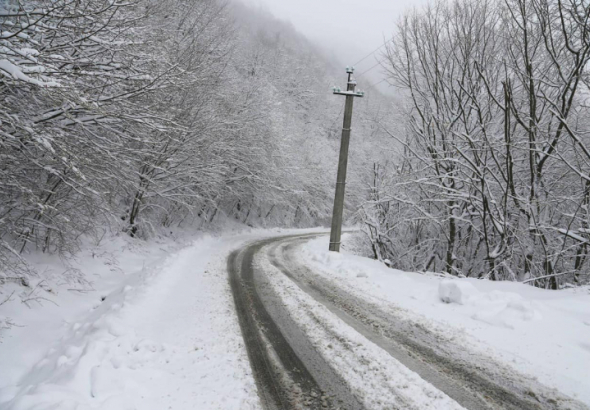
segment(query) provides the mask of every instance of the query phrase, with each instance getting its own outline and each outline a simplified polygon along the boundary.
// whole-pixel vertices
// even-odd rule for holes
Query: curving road
[[[582,404],[571,399],[487,358],[478,356],[430,331],[397,315],[394,309],[387,309],[353,295],[339,286],[314,273],[294,257],[297,247],[320,234],[307,234],[273,238],[254,243],[232,253],[228,259],[228,270],[239,320],[263,406],[267,409],[353,409],[392,408],[368,401],[344,379],[331,361],[315,347],[308,334],[310,330],[297,323],[271,281],[273,277],[256,260],[266,261],[316,301],[328,308],[336,317],[466,409],[508,409],[512,410],[565,409],[589,409]],[[405,409],[421,409],[421,401],[411,402],[400,395],[394,408]],[[334,335],[334,343],[348,344],[342,336]],[[386,394],[396,395],[399,390],[392,387]]]

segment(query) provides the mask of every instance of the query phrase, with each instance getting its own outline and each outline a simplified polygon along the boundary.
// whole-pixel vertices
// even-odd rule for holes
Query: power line
[[[381,64],[381,62],[377,62],[375,65],[368,69],[364,71],[360,74],[355,76],[357,78],[359,78],[365,74],[369,72]]]
[[[372,86],[375,87],[383,82],[387,80],[387,78],[383,78],[382,80],[377,83]]]
[[[337,121],[341,116],[344,109],[344,106],[343,106],[340,111],[336,118],[334,120],[329,128],[330,129],[332,129],[336,123]]]
[[[372,55],[388,43],[394,39],[394,37],[392,37],[384,42],[384,43],[367,55],[360,60],[352,66],[356,66],[357,65]]]

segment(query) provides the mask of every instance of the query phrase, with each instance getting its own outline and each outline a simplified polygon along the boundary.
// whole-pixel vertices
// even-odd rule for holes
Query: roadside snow
[[[5,330],[0,337],[0,408],[5,409],[151,409],[254,409],[260,407],[255,384],[239,328],[227,279],[225,258],[230,251],[247,241],[264,235],[257,233],[218,238],[202,237],[180,251],[171,252],[172,245],[146,244],[145,248],[118,252],[118,263],[112,258],[93,258],[82,254],[80,262],[83,268],[96,274],[96,291],[82,292],[56,288],[52,293],[42,292],[59,306],[46,301],[42,307],[34,303],[30,310],[15,300],[0,307],[0,314],[20,326]],[[114,246],[127,246],[118,239]]]
[[[479,292],[477,290],[471,283],[452,280],[444,280],[439,283],[438,289],[439,295],[441,301],[447,303],[465,304],[477,297]],[[366,274],[365,272],[365,277],[369,277]]]
[[[438,275],[404,272],[392,269],[377,261],[353,255],[328,252],[328,239],[323,237],[309,242],[301,248],[299,258],[317,273],[361,297],[378,299],[383,303],[404,308],[409,319],[420,322],[457,340],[458,344],[474,349],[506,364],[521,372],[535,377],[541,382],[590,405],[590,310],[590,289],[583,288],[552,291],[512,282],[494,282],[485,280],[449,278]]]

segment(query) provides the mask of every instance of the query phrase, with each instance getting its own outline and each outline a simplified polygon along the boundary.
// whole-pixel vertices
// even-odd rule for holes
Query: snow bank
[[[320,228],[308,230],[252,229],[227,224],[219,237],[204,236],[197,240],[178,238],[158,238],[149,242],[138,241],[124,236],[105,239],[99,244],[87,242],[70,268],[56,257],[43,254],[29,255],[30,262],[43,274],[32,281],[30,308],[25,307],[16,296],[25,289],[17,285],[1,288],[0,301],[14,289],[17,293],[10,301],[0,306],[0,408],[4,410],[95,409],[113,410],[135,408],[146,410],[159,410],[168,408],[242,410],[259,408],[260,404],[235,312],[226,272],[226,258],[231,251],[247,242],[277,235],[324,231]],[[79,269],[86,281],[63,283],[64,273],[67,269]],[[7,323],[15,324],[5,329]]]
[[[543,317],[535,302],[527,300],[518,293],[498,291],[491,291],[486,293],[478,300],[474,301],[474,305],[478,307],[478,311],[472,315],[472,319],[486,323],[493,326],[515,329],[520,326],[525,322],[540,322]]]
[[[555,291],[545,290],[513,282],[497,282],[464,278],[450,279],[441,275],[404,272],[389,268],[380,262],[349,254],[328,252],[328,238],[321,238],[310,242],[300,249],[299,257],[316,272],[359,297],[368,298],[381,304],[388,304],[413,320],[434,331],[439,332],[478,353],[490,357],[511,367],[522,373],[534,376],[542,383],[590,405],[590,296],[590,287]]]
[[[441,301],[445,303],[453,303],[461,305],[470,305],[476,308],[477,312],[471,315],[471,318],[494,326],[503,327],[514,329],[522,322],[535,321],[542,319],[542,314],[535,308],[531,302],[527,300],[517,293],[494,290],[487,292],[481,292],[473,285],[469,282],[458,279],[451,280],[447,279],[440,282],[438,286],[438,292]]]
[[[444,280],[439,283],[438,290],[441,301],[448,303],[454,303],[462,305],[468,302],[470,298],[476,297],[479,292],[477,290],[474,286],[467,282],[452,280]]]
[[[51,304],[33,307],[37,322],[20,306],[10,306],[12,319],[18,324],[27,323],[28,327],[15,327],[4,333],[0,353],[0,408],[17,410],[34,409],[127,409],[158,410],[170,408],[194,409],[259,409],[259,400],[233,306],[225,268],[225,258],[231,249],[251,237],[247,235],[230,239],[202,238],[180,251],[171,251],[170,245],[159,249],[162,244],[149,244],[140,252],[122,252],[117,256],[124,256],[134,262],[117,266],[109,276],[104,268],[116,265],[112,258],[93,260],[83,258],[88,270],[95,270],[105,274],[96,282],[105,288],[95,292],[57,295],[53,300],[76,312],[72,315],[62,311],[62,307]],[[42,317],[48,325],[33,328]]]

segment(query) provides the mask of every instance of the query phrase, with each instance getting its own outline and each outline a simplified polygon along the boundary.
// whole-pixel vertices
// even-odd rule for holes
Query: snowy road
[[[433,331],[397,315],[395,309],[387,309],[348,291],[337,283],[315,273],[295,256],[297,248],[318,234],[268,239],[252,244],[231,254],[228,260],[228,268],[240,323],[262,400],[266,408],[417,409],[587,409],[584,405],[538,383],[532,378],[517,374],[512,369],[457,345]]]

